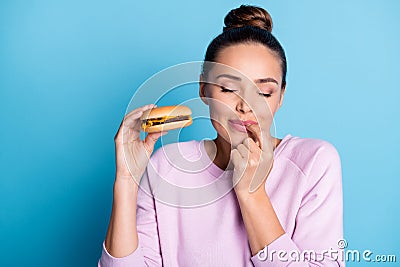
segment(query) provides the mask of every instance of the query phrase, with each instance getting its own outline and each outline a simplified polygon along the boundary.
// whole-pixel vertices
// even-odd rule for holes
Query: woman
[[[154,153],[148,162],[155,143],[164,133],[150,133],[142,142],[139,138],[140,115],[154,105],[148,105],[134,110],[125,117],[115,138],[116,150],[116,174],[112,214],[99,266],[323,266],[345,266],[337,250],[337,243],[342,237],[342,198],[340,158],[335,148],[328,142],[321,140],[295,137],[288,134],[282,139],[272,137],[269,130],[275,113],[282,104],[286,86],[286,58],[282,47],[271,33],[272,21],[268,13],[262,8],[243,5],[227,13],[223,32],[210,43],[206,53],[199,91],[201,99],[209,106],[212,123],[217,132],[216,140],[183,142],[165,146]],[[187,199],[178,191],[164,186],[162,180],[189,187],[209,184],[217,180],[230,181],[233,189],[222,195],[227,186],[213,187],[213,194],[204,196],[195,192]],[[180,169],[174,163],[183,160],[193,160],[200,157],[206,167],[190,173],[190,164]],[[182,157],[169,158],[178,151]]]

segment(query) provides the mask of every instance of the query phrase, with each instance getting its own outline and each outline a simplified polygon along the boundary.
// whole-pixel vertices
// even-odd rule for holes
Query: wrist
[[[235,192],[239,201],[245,203],[249,201],[251,202],[258,201],[264,199],[266,198],[264,197],[268,197],[265,190],[265,182],[263,182],[254,192],[250,192],[250,189],[242,190],[235,190]]]
[[[114,183],[114,194],[121,191],[128,192],[136,192],[138,191],[139,183],[131,176],[124,176],[116,175],[116,177]]]
[[[134,173],[127,172],[129,173],[124,172],[122,173],[117,171],[115,176],[115,180],[118,181],[124,181],[133,182],[137,184],[139,184],[141,179],[141,176],[143,175],[139,175]]]

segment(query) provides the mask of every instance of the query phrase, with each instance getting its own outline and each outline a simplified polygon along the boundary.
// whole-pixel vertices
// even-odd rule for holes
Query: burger
[[[141,124],[143,131],[148,133],[166,131],[174,129],[181,128],[188,126],[192,124],[192,120],[191,116],[192,112],[190,108],[185,106],[179,105],[177,106],[166,106],[154,108],[146,111],[142,114],[141,118]]]

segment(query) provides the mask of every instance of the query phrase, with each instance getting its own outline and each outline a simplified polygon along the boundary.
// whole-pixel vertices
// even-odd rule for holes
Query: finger
[[[261,160],[261,156],[262,152],[261,148],[255,143],[253,139],[249,138],[247,138],[243,143],[246,147],[246,148],[249,152],[249,162],[252,162],[252,160],[258,162]]]
[[[156,105],[152,104],[148,104],[143,106],[142,106],[135,109],[131,111],[127,114],[126,114],[125,118],[126,116],[127,118],[132,116],[133,115],[137,113],[142,112],[149,109],[153,108]]]
[[[243,159],[247,160],[249,156],[249,151],[245,145],[243,144],[239,144],[237,147],[237,149]]]
[[[267,129],[264,129],[258,125],[256,126],[258,127],[254,127],[254,132],[255,138],[251,138],[255,141],[255,143],[260,149],[264,151],[273,150],[273,142],[272,137]]]
[[[163,132],[149,133],[146,137],[144,141],[144,144],[145,148],[149,155],[153,152],[154,146],[158,139],[162,136],[167,134],[169,132],[165,131]]]
[[[243,158],[242,157],[237,149],[233,149],[231,152],[231,158],[234,165],[234,167],[238,165],[237,164],[241,162],[242,160],[243,162]]]
[[[247,149],[251,152],[256,151],[260,149],[255,141],[251,138],[246,138],[243,143]]]
[[[121,124],[122,128],[123,128],[124,134],[132,134],[136,137],[135,138],[139,136],[140,135],[141,125],[140,117],[142,116],[144,111],[145,111],[153,108],[157,106],[153,104],[150,104],[143,106],[132,111],[126,115],[124,119]],[[125,130],[126,128],[131,129],[130,131]]]
[[[128,141],[132,141],[131,140],[127,140],[127,138],[131,139],[132,136],[135,139],[139,138],[140,134],[140,120],[137,120],[130,123],[123,119],[114,138],[114,139],[119,137],[118,136],[122,137],[122,140]]]
[[[138,119],[135,120],[129,123],[124,120],[122,123],[122,128],[121,126],[119,130],[122,131],[122,136],[124,141],[133,141],[129,139],[135,139],[133,140],[140,139],[141,121]]]
[[[253,140],[257,145],[257,146],[261,147],[260,132],[260,128],[258,124],[255,124],[248,128],[249,132],[249,138]]]
[[[249,151],[253,152],[257,152],[258,153],[262,151],[262,150],[258,144],[252,139],[249,139],[248,141]]]
[[[137,119],[140,118],[143,113],[143,111],[141,110],[136,110],[132,112],[127,114],[124,119],[125,122],[129,122]]]
[[[142,115],[144,110],[146,110],[157,106],[153,104],[149,104],[144,106],[143,106],[131,111],[126,115],[125,115],[120,124],[117,132],[114,138],[116,140],[121,138],[122,142],[127,141],[125,142],[133,141],[131,140],[127,140],[133,138],[133,140],[140,139],[140,126],[141,122],[139,119]]]
[[[274,140],[272,136],[271,135],[270,130],[271,124],[273,120],[273,116],[270,111],[268,113],[269,115],[261,120],[259,126],[259,130],[257,133],[258,139],[260,143],[260,148],[264,151],[271,151],[273,150]]]
[[[138,108],[131,111],[125,116],[124,120],[129,121],[134,120],[140,118],[140,117],[143,113],[143,112],[153,108],[157,106],[154,104],[149,104]]]

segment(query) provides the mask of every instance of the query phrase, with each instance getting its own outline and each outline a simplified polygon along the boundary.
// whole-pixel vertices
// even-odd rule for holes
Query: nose
[[[236,110],[241,113],[243,113],[241,114],[247,113],[251,111],[251,109],[246,102],[242,97],[238,96],[238,101],[236,105]]]

